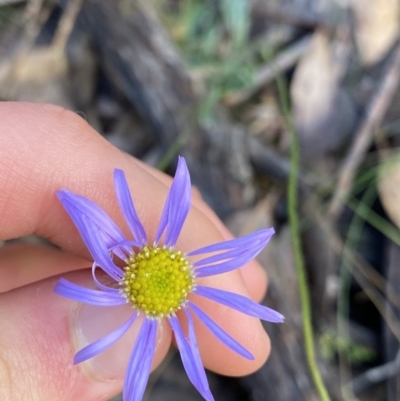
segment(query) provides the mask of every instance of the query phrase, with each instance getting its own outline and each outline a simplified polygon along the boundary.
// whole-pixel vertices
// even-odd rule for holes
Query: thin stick
[[[371,285],[366,278],[361,275],[357,270],[353,270],[353,276],[358,283],[371,301],[375,306],[381,315],[383,319],[395,337],[400,343],[400,322],[393,310],[389,305],[382,294],[380,294],[378,290]]]
[[[24,22],[25,20],[22,48],[21,52],[25,52],[31,49],[33,43],[40,29],[40,14],[44,0],[30,0],[27,4],[25,8],[24,15]]]
[[[73,28],[78,14],[82,7],[84,0],[70,0],[67,6],[61,19],[56,33],[52,43],[52,46],[57,49],[64,50],[66,44],[71,32]]]
[[[368,370],[364,373],[358,376],[346,385],[353,388],[355,392],[360,393],[373,384],[381,382],[390,378],[397,374],[400,370],[400,350],[399,350],[395,359],[387,363],[377,367],[372,368]]]
[[[364,259],[358,254],[346,248],[343,241],[338,234],[334,233],[327,223],[324,215],[322,215],[315,201],[314,196],[310,196],[306,205],[307,210],[316,220],[316,221],[326,234],[333,249],[336,253],[348,259],[365,279],[383,292],[386,291],[386,295],[391,302],[398,308],[400,309],[400,297],[398,293],[388,281],[380,274]],[[360,207],[358,210],[364,219],[371,224],[371,222],[366,216],[362,214],[362,210]],[[353,205],[351,208],[355,210],[357,206]]]
[[[355,136],[355,139],[351,148],[343,163],[339,176],[335,192],[329,208],[329,215],[335,219],[339,216],[343,207],[343,203],[350,192],[353,181],[357,170],[363,159],[364,155],[372,141],[375,130],[380,124],[391,101],[396,91],[400,78],[400,40],[399,40],[392,57],[386,70],[383,74],[375,94],[368,105],[366,111],[365,115]]]
[[[259,70],[256,74],[253,85],[249,88],[245,90],[229,93],[225,96],[224,101],[228,105],[233,106],[244,102],[261,88],[274,80],[278,74],[292,67],[307,50],[311,41],[311,35],[309,35],[299,40],[279,54],[273,61],[261,68]]]

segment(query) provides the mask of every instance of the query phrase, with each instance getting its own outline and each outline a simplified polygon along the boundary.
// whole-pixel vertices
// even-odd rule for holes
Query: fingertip
[[[257,302],[261,302],[263,299],[266,293],[268,285],[268,277],[266,271],[255,259],[240,268],[239,271],[251,298],[252,299]]]
[[[206,368],[220,374],[228,376],[241,376],[249,374],[259,369],[266,361],[270,353],[270,340],[261,323],[258,319],[245,315],[231,309],[207,300],[205,301],[197,297],[195,303],[201,304],[203,310],[218,323],[221,328],[243,346],[254,358],[246,358],[238,354],[216,338],[212,332],[194,315],[194,320],[198,343],[203,363]],[[181,314],[179,318],[185,331],[187,325],[187,319]]]
[[[254,301],[259,302],[264,298],[268,285],[268,277],[266,271],[257,260],[253,260],[243,266],[238,270],[240,273],[249,295]],[[208,219],[220,236],[220,240],[230,240],[234,238],[232,234],[228,229],[210,208],[200,199],[196,199],[194,203],[199,212],[203,214]]]

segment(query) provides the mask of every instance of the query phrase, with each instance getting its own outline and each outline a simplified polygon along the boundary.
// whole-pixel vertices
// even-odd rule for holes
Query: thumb
[[[130,307],[101,307],[83,306],[78,303],[56,295],[53,291],[57,278],[51,278],[0,295],[0,378],[0,400],[39,401],[56,400],[63,401],[77,401],[106,400],[121,391],[125,369],[142,321],[137,319],[124,336],[105,352],[79,365],[73,365],[74,354],[88,344],[111,332],[126,321],[132,314]],[[166,327],[159,328],[157,346],[153,367],[159,364],[167,352],[171,338],[170,330]],[[93,283],[90,271],[81,271],[62,275],[67,279],[83,286],[90,287]]]

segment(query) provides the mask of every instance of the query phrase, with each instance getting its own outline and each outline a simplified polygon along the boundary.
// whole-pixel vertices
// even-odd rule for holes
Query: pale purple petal
[[[90,224],[88,219],[83,215],[77,215],[75,218],[75,223],[79,229],[86,245],[97,265],[101,268],[111,277],[119,283],[124,274],[121,268],[115,265],[111,258],[105,243],[99,231]]]
[[[143,226],[141,223],[136,211],[132,200],[127,182],[123,171],[115,168],[114,173],[115,188],[118,201],[127,223],[130,229],[133,234],[135,239],[143,245],[147,244],[147,237]]]
[[[115,292],[109,291],[105,291],[97,290],[86,288],[76,284],[70,282],[63,278],[61,278],[55,286],[54,291],[59,295],[87,304],[101,306],[112,306],[121,305],[126,303],[125,299],[122,298],[120,292],[116,289]]]
[[[155,344],[157,329],[157,321],[155,320],[145,319],[142,325],[129,361],[127,370],[124,381],[123,396],[123,401],[141,401],[146,387],[155,350]]]
[[[199,260],[193,263],[192,266],[195,268],[204,266],[212,264],[217,262],[226,261],[226,260],[235,258],[247,253],[257,247],[254,245],[258,245],[259,248],[260,247],[259,241],[258,243],[252,244],[252,247],[244,248],[236,248],[232,250],[227,251]]]
[[[234,258],[230,260],[218,264],[197,268],[195,271],[196,277],[205,277],[224,273],[238,268],[244,265],[256,257],[259,252],[264,248],[264,243],[245,252],[239,257]]]
[[[101,232],[107,247],[116,243],[122,242],[126,239],[119,228],[117,226],[110,218],[98,205],[84,197],[75,194],[67,190],[64,189],[56,192],[56,194],[59,199],[79,230],[80,232],[79,222],[75,222],[76,216],[85,215]],[[120,257],[123,256],[118,253],[115,253]]]
[[[205,395],[206,400],[214,400],[213,396],[210,390],[208,381],[201,358],[197,342],[194,324],[192,317],[189,311],[185,307],[184,311],[186,315],[188,323],[189,346],[192,353],[192,358],[195,363],[197,370],[202,378],[201,385],[202,383],[202,394],[206,394]]]
[[[189,344],[187,341],[183,333],[178,320],[175,316],[168,317],[168,319],[174,332],[176,341],[184,367],[189,379],[202,396],[208,401],[214,401],[214,399],[209,388],[208,382],[198,350],[197,344],[194,332],[193,322],[189,313],[184,309],[188,317],[189,333]]]
[[[123,260],[125,260],[125,257],[127,253],[128,255],[132,253],[132,247],[134,247],[141,248],[141,244],[138,242],[134,240],[125,240],[119,243],[113,244],[107,247],[108,250],[113,252],[114,253],[115,253],[115,249],[119,248],[125,250],[125,251],[128,250],[122,259]]]
[[[166,200],[164,206],[163,210],[157,230],[155,239],[155,243],[158,244],[167,226],[168,222],[169,211],[170,205],[170,192],[168,192]]]
[[[228,250],[237,248],[241,248],[245,249],[256,241],[258,242],[261,241],[265,242],[265,246],[275,232],[273,228],[269,228],[267,229],[263,229],[247,235],[234,239],[210,245],[196,250],[188,253],[187,256],[192,256],[202,254],[215,252],[223,250]]]
[[[197,286],[194,291],[197,294],[227,306],[248,315],[256,317],[263,320],[275,323],[282,323],[284,320],[284,316],[274,310],[259,304],[244,296],[230,292],[218,289],[201,286]]]
[[[187,342],[180,326],[180,324],[176,316],[169,316],[168,320],[174,332],[175,338],[185,370],[187,374],[189,379],[197,389],[200,385],[201,378],[198,375],[196,368],[192,359],[192,354],[188,342]]]
[[[253,355],[238,342],[225,331],[218,325],[197,306],[191,302],[188,303],[194,312],[208,329],[223,343],[237,353],[242,356],[250,360],[254,360],[255,359]]]
[[[118,340],[125,334],[132,324],[137,317],[138,313],[136,312],[131,318],[122,325],[107,335],[94,342],[80,350],[74,357],[74,364],[78,364],[97,355],[105,350]]]
[[[159,242],[165,229],[166,232],[164,244],[167,246],[174,246],[179,236],[186,218],[189,212],[191,205],[191,188],[190,177],[184,157],[179,157],[178,164],[174,179],[169,191],[156,235],[155,243]]]
[[[100,267],[98,266],[95,261],[92,266],[92,276],[95,283],[97,287],[104,291],[115,292],[116,292],[120,293],[119,289],[117,289],[114,287],[112,287],[105,285],[98,280],[96,276],[96,269]]]

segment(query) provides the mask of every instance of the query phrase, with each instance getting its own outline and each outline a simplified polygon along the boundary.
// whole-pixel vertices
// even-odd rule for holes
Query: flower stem
[[[330,397],[321,377],[316,361],[315,354],[314,338],[312,326],[311,305],[307,280],[302,249],[301,245],[299,221],[297,212],[298,206],[298,176],[300,161],[300,153],[297,135],[294,128],[289,109],[289,103],[286,86],[283,78],[278,75],[277,80],[278,90],[282,109],[290,135],[291,144],[290,159],[291,163],[290,168],[288,186],[288,210],[291,236],[293,248],[296,273],[298,281],[301,306],[305,353],[311,376],[321,401],[330,401]]]

